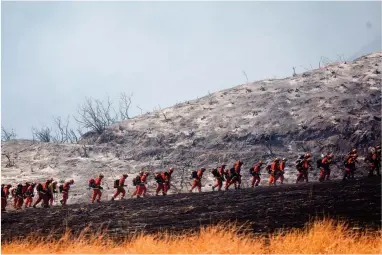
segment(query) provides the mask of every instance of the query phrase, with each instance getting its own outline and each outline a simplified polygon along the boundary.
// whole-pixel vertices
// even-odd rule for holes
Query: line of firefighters
[[[15,209],[21,209],[24,203],[26,208],[38,205],[41,201],[43,207],[48,207],[53,205],[53,196],[57,191],[57,182],[51,178],[42,184],[31,183],[19,184],[15,188],[11,190],[11,185],[1,185],[1,203],[2,211],[4,211],[7,204],[7,198],[11,194],[13,198],[13,205]],[[225,180],[225,191],[232,185],[239,190],[242,182],[241,170],[243,162],[239,160],[228,170],[225,164],[211,171],[217,183],[211,189],[221,191]],[[265,168],[270,175],[268,185],[275,185],[279,179],[282,185],[284,181],[285,166],[287,159],[282,159],[276,158]],[[312,158],[310,152],[299,156],[295,163],[295,166],[298,172],[296,183],[303,181],[308,182],[308,172],[312,167]],[[157,184],[155,195],[158,196],[160,192],[164,195],[166,195],[171,186],[171,177],[175,169],[171,168],[167,171],[159,172],[154,172],[154,178]],[[370,154],[364,160],[369,163],[369,176],[373,176],[375,171],[378,176],[381,176],[381,146],[372,147]],[[141,171],[132,181],[135,190],[130,196],[138,198],[146,196],[147,188],[147,179],[150,173]],[[354,178],[358,156],[357,151],[354,147],[346,156],[344,160],[345,174],[344,172],[343,180]],[[333,162],[333,154],[327,154],[316,161],[317,167],[320,171],[319,181],[329,180],[331,170],[330,166]],[[103,188],[101,185],[104,175],[100,174],[97,178],[88,180],[88,189],[92,189],[91,203],[100,202]],[[124,187],[126,187],[125,182],[128,175],[124,173],[121,178],[114,181],[115,192],[111,199],[113,200],[120,196],[120,199],[124,199],[126,192]],[[261,180],[260,176],[261,169],[264,161],[260,160],[249,169],[251,177],[251,187],[258,186]],[[201,192],[203,174],[207,169],[203,168],[192,172],[191,177],[193,180],[190,192],[196,189]],[[58,186],[59,190],[62,195],[61,204],[66,205],[68,197],[70,186],[74,184],[74,180],[70,180]],[[38,195],[37,199],[33,204],[34,191],[35,187]]]
[[[6,185],[2,184],[1,187],[1,208],[4,212],[6,207],[9,195],[11,195],[13,199],[13,207],[16,209],[21,209],[24,204],[24,208],[35,207],[41,202],[43,207],[48,207],[53,205],[54,198],[54,194],[58,193],[57,188],[59,189],[60,193],[62,193],[62,198],[59,202],[63,205],[66,205],[67,203],[70,186],[74,184],[74,180],[70,180],[61,185],[57,185],[57,181],[55,181],[51,178],[42,183],[26,182],[24,185],[20,183],[13,189],[11,184]],[[35,188],[38,195],[37,199],[33,204],[34,192]]]

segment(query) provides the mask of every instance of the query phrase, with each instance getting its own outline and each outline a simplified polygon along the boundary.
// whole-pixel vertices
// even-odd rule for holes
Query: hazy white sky
[[[375,2],[78,2],[2,2],[1,22],[2,36],[2,83],[1,103],[2,125],[8,129],[14,128],[20,138],[31,138],[31,126],[52,125],[52,116],[65,116],[75,114],[77,105],[83,102],[85,97],[104,98],[107,94],[116,99],[120,92],[134,93],[131,115],[140,114],[137,104],[145,111],[150,111],[159,105],[163,108],[182,101],[194,99],[215,91],[247,82],[241,70],[246,72],[251,81],[267,78],[281,78],[292,75],[292,66],[296,66],[299,73],[305,70],[299,65],[317,67],[321,55],[334,60],[341,54],[348,58],[374,51],[381,50],[381,2]]]

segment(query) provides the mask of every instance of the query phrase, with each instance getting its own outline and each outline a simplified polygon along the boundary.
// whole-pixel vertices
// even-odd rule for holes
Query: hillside
[[[239,191],[193,194],[180,194],[163,197],[153,197],[145,199],[141,199],[107,202],[92,205],[87,203],[71,205],[66,208],[55,208],[47,209],[39,208],[21,212],[2,213],[1,222],[2,229],[1,236],[2,241],[15,237],[26,236],[31,233],[39,233],[43,235],[54,233],[61,236],[68,227],[76,235],[89,225],[89,233],[104,227],[111,236],[124,237],[137,231],[143,231],[152,233],[166,230],[180,232],[191,229],[196,230],[201,226],[229,221],[244,224],[253,232],[267,234],[276,230],[303,227],[305,223],[317,217],[331,217],[335,219],[343,219],[356,229],[377,229],[381,227],[381,183],[379,178],[366,178],[344,183],[334,182],[296,185],[296,184],[274,187],[261,187],[255,190],[251,189],[244,189]]]
[[[296,178],[296,170],[292,167],[296,154],[309,150],[314,155],[314,160],[323,152],[332,151],[337,159],[337,166],[333,166],[333,179],[340,178],[342,174],[341,166],[342,156],[351,146],[357,146],[361,156],[365,154],[368,147],[380,141],[381,125],[381,90],[382,52],[368,55],[347,63],[335,63],[285,79],[257,81],[216,92],[202,98],[182,103],[172,107],[152,112],[112,125],[101,135],[87,133],[82,142],[87,144],[88,157],[85,157],[82,144],[52,144],[21,140],[2,143],[2,153],[8,153],[15,162],[15,166],[6,168],[7,159],[2,155],[2,183],[15,183],[21,181],[41,181],[50,176],[62,180],[73,178],[75,182],[69,203],[89,201],[90,193],[86,188],[88,179],[95,176],[100,172],[105,173],[105,190],[104,199],[109,199],[113,191],[112,182],[122,173],[126,172],[130,175],[127,182],[131,188],[131,179],[136,172],[143,167],[151,171],[171,167],[175,167],[173,192],[186,191],[191,170],[204,166],[208,168],[215,167],[220,163],[233,164],[239,157],[244,163],[243,177],[247,186],[248,173],[247,169],[258,159],[268,160],[276,155],[288,158],[286,182],[293,183]],[[203,183],[203,191],[211,191],[210,185],[213,181],[212,174],[206,174]],[[365,172],[365,165],[361,162],[357,175],[362,176]],[[310,172],[310,180],[317,180],[318,170]],[[269,176],[263,173],[262,186]],[[150,190],[155,185],[151,177]]]

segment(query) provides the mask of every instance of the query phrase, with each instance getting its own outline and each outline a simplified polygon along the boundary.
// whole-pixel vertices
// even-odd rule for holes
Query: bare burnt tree
[[[119,108],[120,118],[121,120],[125,120],[130,119],[129,113],[128,112],[130,108],[131,103],[131,99],[133,95],[133,93],[128,96],[127,94],[123,92],[121,95],[119,104]]]
[[[51,132],[52,132],[51,128],[47,127],[43,127],[39,129],[36,128],[32,128],[32,132],[34,139],[35,139],[41,142],[50,142],[52,141],[52,137]]]
[[[89,156],[88,151],[89,151],[89,147],[87,146],[86,142],[82,142],[81,145],[80,156],[86,158],[90,157]]]
[[[158,135],[160,136],[156,136],[155,139],[157,142],[161,147],[165,147],[164,143],[165,137],[164,135]]]
[[[4,155],[7,159],[8,161],[5,167],[11,167],[15,166],[15,164],[14,160],[11,160],[11,154],[9,152],[5,152],[1,154]]]
[[[106,127],[118,121],[118,116],[112,114],[113,109],[112,104],[109,97],[106,103],[105,103],[100,100],[90,98],[86,98],[86,100],[84,104],[78,107],[77,112],[78,110],[79,117],[74,117],[77,122],[81,128],[90,129],[98,134],[102,134]]]
[[[142,116],[143,112],[142,108],[140,108],[137,104],[137,108],[140,109],[141,113]]]
[[[245,71],[243,69],[242,71],[243,73],[246,78],[247,84],[249,83],[248,77]]]
[[[305,152],[309,152],[310,151],[308,147],[304,145],[304,141],[303,140],[300,144],[299,142],[299,147]]]
[[[333,61],[326,57],[322,56],[320,59],[319,64],[319,69],[321,66],[321,64],[325,64],[323,65],[326,66],[333,62]]]
[[[166,116],[164,110],[163,112],[160,106],[160,105],[157,106],[159,107],[158,110],[161,114],[162,112],[162,116],[163,115],[166,122],[171,121],[171,119],[170,118],[166,118],[168,117]],[[158,116],[159,118],[159,113]]]
[[[293,68],[293,77],[297,76],[296,72],[295,71],[295,67],[291,67]]]
[[[272,150],[272,146],[270,140],[266,140],[264,143],[265,148],[268,150],[268,154],[272,156],[273,158],[274,154]]]
[[[68,142],[71,143],[78,143],[81,135],[80,131],[78,134],[72,129],[70,129],[68,135]]]
[[[2,135],[1,137],[2,141],[9,141],[15,139],[16,139],[17,136],[13,129],[10,131],[6,130],[3,126],[1,127]]]
[[[56,125],[56,135],[52,138],[53,142],[60,143],[64,143],[70,141],[69,137],[70,137],[69,121],[69,117],[68,116],[65,122],[60,118],[62,117],[56,117],[55,116],[54,121]]]

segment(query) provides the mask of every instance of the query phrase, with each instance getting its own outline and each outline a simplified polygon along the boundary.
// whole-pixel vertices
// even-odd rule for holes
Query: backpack
[[[155,176],[154,179],[155,179],[157,183],[163,183],[164,180],[161,174],[159,174]]]
[[[252,175],[253,175],[254,171],[254,168],[252,166],[249,170],[249,174]]]
[[[60,184],[58,188],[59,188],[59,192],[62,193],[63,189],[63,184]]]
[[[317,168],[320,168],[322,165],[322,159],[318,159],[316,162],[317,166]]]
[[[219,177],[219,174],[217,169],[213,169],[212,172],[213,176],[215,177]]]
[[[192,179],[197,178],[197,171],[192,171],[191,177]]]
[[[36,191],[39,192],[41,192],[43,189],[42,185],[40,182],[36,187]]]
[[[235,168],[231,168],[229,172],[231,176],[235,176],[236,175]]]
[[[88,184],[89,188],[93,188],[95,185],[95,180],[94,179],[90,179],[88,182]]]
[[[16,195],[20,195],[24,192],[22,192],[23,186],[22,185],[18,185],[15,193]]]
[[[139,184],[139,180],[137,178],[137,177],[132,180],[134,181],[132,181],[134,186],[137,186]],[[140,177],[139,176],[139,178],[140,178]]]
[[[118,179],[114,181],[114,188],[118,188],[119,186],[119,179]]]

